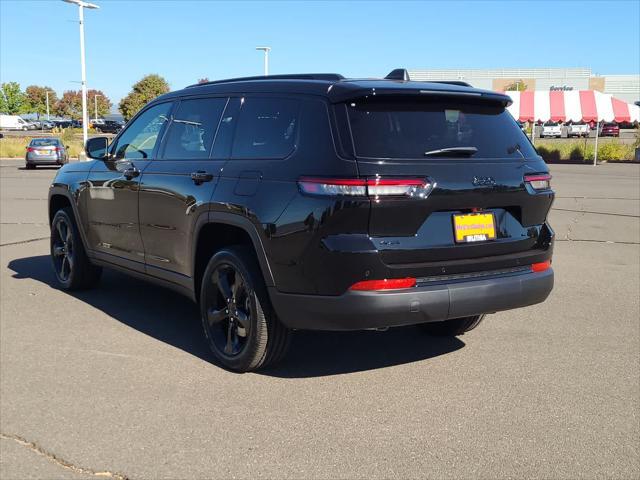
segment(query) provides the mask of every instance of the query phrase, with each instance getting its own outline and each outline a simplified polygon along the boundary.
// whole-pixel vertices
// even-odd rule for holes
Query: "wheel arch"
[[[82,242],[86,252],[89,253],[87,238],[86,239],[84,227],[79,216],[78,207],[69,189],[56,184],[51,187],[49,194],[48,205],[49,226],[52,224],[56,212],[61,209],[67,207],[71,207],[80,236]]]
[[[245,245],[251,248],[255,252],[266,286],[275,286],[272,272],[269,264],[262,240],[254,224],[248,219],[239,215],[219,212],[209,212],[205,221],[199,222],[197,233],[194,235],[193,258],[192,266],[194,291],[195,298],[199,297],[201,281],[209,259],[215,252],[227,246],[236,245]]]

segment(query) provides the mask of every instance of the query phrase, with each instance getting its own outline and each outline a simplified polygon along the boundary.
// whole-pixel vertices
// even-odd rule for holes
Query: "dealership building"
[[[595,74],[588,68],[553,68],[509,69],[423,69],[409,70],[410,79],[418,81],[437,81],[456,80],[466,82],[477,88],[499,91],[511,90],[538,91],[568,91],[593,90],[608,94],[619,99],[632,104],[640,100],[640,74],[618,75],[605,75]]]

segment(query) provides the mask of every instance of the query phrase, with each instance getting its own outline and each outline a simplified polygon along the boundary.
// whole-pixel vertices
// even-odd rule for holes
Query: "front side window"
[[[181,102],[168,129],[162,159],[199,159],[208,158],[216,133],[221,116],[227,102],[227,98],[203,98],[199,99],[187,100]]]
[[[243,101],[239,119],[236,129],[232,152],[233,158],[248,159],[263,159],[284,158],[291,154],[296,145],[299,118],[300,102],[294,99],[278,98],[271,97],[267,98],[247,97]]]
[[[172,104],[168,102],[156,105],[148,109],[133,121],[118,139],[114,152],[116,159],[150,159],[156,145],[163,126],[168,120]]]

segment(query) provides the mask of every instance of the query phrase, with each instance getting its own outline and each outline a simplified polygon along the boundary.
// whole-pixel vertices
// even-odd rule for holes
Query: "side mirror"
[[[107,159],[107,152],[109,141],[108,137],[95,137],[87,140],[85,147],[85,151],[88,157],[93,159],[102,160]]]

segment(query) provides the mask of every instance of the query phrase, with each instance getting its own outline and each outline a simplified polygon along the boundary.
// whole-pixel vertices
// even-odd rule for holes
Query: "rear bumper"
[[[289,328],[315,330],[355,330],[407,325],[438,321],[517,308],[539,303],[545,300],[553,288],[554,278],[553,269],[537,273],[525,273],[479,280],[424,286],[406,290],[367,292],[350,291],[340,296],[285,294],[271,288],[269,293],[274,307],[281,321]]]
[[[31,164],[38,165],[55,165],[62,164],[65,160],[62,158],[50,156],[46,156],[34,157],[31,156],[26,158],[26,162]]]

